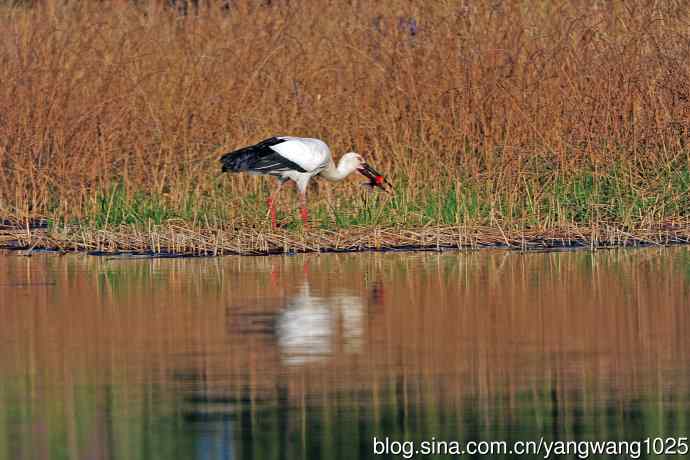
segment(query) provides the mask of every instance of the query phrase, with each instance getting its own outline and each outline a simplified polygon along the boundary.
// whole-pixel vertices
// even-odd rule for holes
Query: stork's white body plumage
[[[273,150],[286,159],[300,166],[306,172],[301,172],[297,170],[288,170],[280,171],[280,179],[285,180],[290,179],[296,182],[298,189],[301,193],[305,192],[310,179],[327,168],[332,161],[332,155],[330,150],[326,143],[318,139],[312,138],[306,138],[282,136],[277,138],[285,141],[269,147]]]

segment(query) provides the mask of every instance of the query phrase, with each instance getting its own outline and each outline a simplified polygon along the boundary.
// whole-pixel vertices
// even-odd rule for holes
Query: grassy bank
[[[595,244],[599,242],[687,240],[690,235],[690,150],[686,144],[690,123],[689,10],[684,2],[613,1],[603,6],[592,2],[480,2],[469,6],[459,2],[275,2],[239,1],[226,8],[213,1],[182,12],[158,2],[48,2],[35,6],[0,4],[0,81],[0,219],[24,226],[28,220],[46,219],[50,231],[5,234],[4,241],[85,248],[108,248],[156,250],[156,244],[127,242],[160,240],[176,234],[193,235],[206,247],[249,248],[264,236],[281,235],[274,247],[298,249],[306,238],[353,242],[348,248],[426,244],[427,236],[411,240],[402,235],[436,233],[437,240],[514,242],[557,240]],[[272,180],[219,174],[218,158],[222,153],[276,134],[321,137],[330,144],[336,155],[355,149],[388,175],[395,188],[392,194],[367,193],[355,179],[341,184],[318,183],[309,191],[313,226],[306,234],[298,222],[293,191],[285,190],[279,210],[284,229],[272,232],[264,205]],[[380,234],[401,235],[382,244]],[[222,238],[243,242],[220,245]]]

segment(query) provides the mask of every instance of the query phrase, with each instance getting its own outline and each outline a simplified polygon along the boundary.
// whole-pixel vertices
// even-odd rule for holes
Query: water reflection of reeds
[[[690,363],[688,250],[658,250],[533,254],[506,253],[414,254],[122,261],[83,257],[5,257],[0,259],[0,380],[1,437],[9,452],[43,443],[49,459],[59,444],[75,459],[94,448],[100,455],[117,445],[119,458],[135,458],[145,445],[171,449],[183,442],[192,453],[199,436],[215,445],[224,430],[231,430],[235,450],[250,449],[255,458],[273,457],[282,444],[293,445],[293,455],[321,449],[357,449],[375,433],[421,439],[425,436],[507,438],[541,433],[555,437],[613,437],[680,432],[688,427],[687,371]],[[299,324],[306,329],[299,343]],[[310,323],[313,310],[320,321]],[[317,349],[300,352],[311,343]]]

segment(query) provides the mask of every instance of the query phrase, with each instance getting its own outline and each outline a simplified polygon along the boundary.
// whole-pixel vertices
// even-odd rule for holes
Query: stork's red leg
[[[277,229],[277,215],[275,205],[276,198],[282,187],[283,183],[279,181],[276,189],[267,199],[267,205],[271,219],[272,227]]]
[[[271,219],[272,226],[273,228],[277,228],[277,218],[276,209],[274,205],[274,201],[272,197],[267,198],[267,205]]]
[[[300,193],[300,201],[301,207],[300,212],[303,223],[305,227],[308,225],[308,210],[307,206],[306,193]]]

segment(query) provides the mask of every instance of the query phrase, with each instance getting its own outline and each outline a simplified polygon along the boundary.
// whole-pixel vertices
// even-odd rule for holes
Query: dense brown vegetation
[[[397,193],[388,197],[368,198],[355,182],[322,186],[312,206],[321,225],[385,224],[412,228],[431,223],[495,225],[546,230],[568,226],[591,227],[610,223],[630,230],[660,224],[686,225],[690,211],[690,153],[686,146],[690,120],[690,8],[687,1],[514,1],[482,2],[268,1],[198,2],[198,8],[168,8],[165,2],[84,2],[47,0],[30,7],[0,7],[0,212],[7,218],[45,217],[99,226],[124,223],[147,225],[181,218],[190,227],[266,225],[262,202],[268,181],[243,176],[219,177],[217,159],[222,152],[280,133],[327,139],[337,155],[351,149],[362,153],[393,178]],[[285,216],[292,199],[285,193]]]

